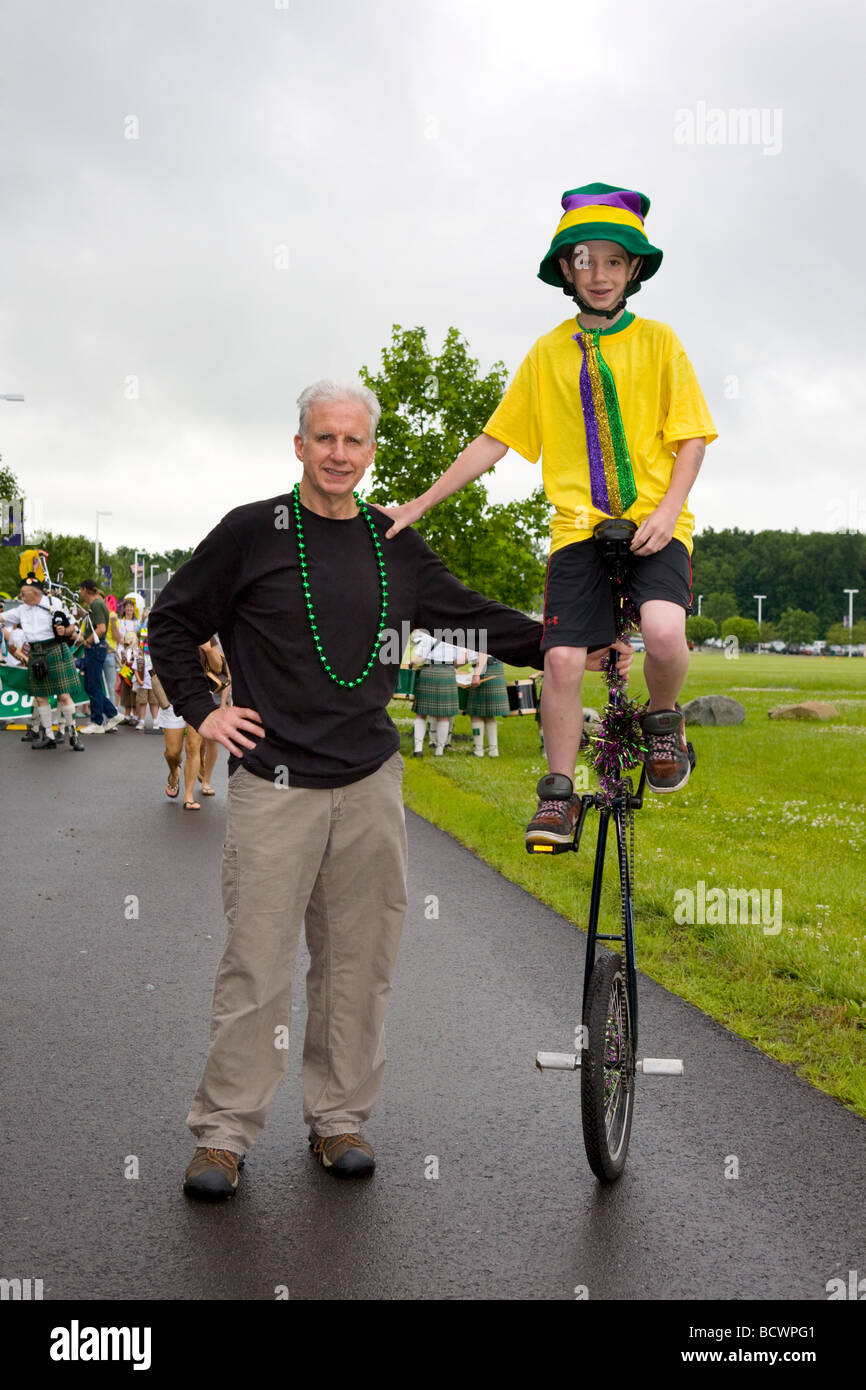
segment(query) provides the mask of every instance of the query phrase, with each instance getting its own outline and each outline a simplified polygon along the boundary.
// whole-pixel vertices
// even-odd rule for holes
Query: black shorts
[[[558,646],[595,648],[609,644],[615,638],[615,619],[612,590],[599,545],[591,539],[570,544],[555,552],[548,565],[544,610],[544,635],[540,644],[542,650]],[[647,600],[660,599],[675,603],[687,610],[691,604],[691,561],[686,546],[673,538],[663,550],[644,557],[631,555],[628,590],[638,610]]]

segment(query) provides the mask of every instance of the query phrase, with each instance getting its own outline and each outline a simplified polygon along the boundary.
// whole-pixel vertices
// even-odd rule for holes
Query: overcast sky
[[[298,392],[313,379],[375,367],[393,324],[423,325],[436,349],[450,324],[462,330],[485,371],[500,358],[512,373],[535,339],[568,315],[567,301],[535,276],[559,217],[562,190],[598,179],[642,190],[653,200],[646,231],[666,258],[632,305],[639,314],[671,323],[694,363],[719,431],[691,499],[699,527],[866,528],[863,333],[863,6],[853,3],[669,0],[586,4],[579,0],[85,0],[0,5],[0,167],[3,189],[0,229],[0,393],[23,392],[25,404],[0,403],[0,453],[32,497],[31,520],[47,529],[93,534],[96,508],[113,512],[100,523],[103,542],[154,549],[195,544],[233,505],[288,489],[300,472],[292,450]],[[495,501],[528,494],[541,475],[511,454],[489,481]],[[734,113],[744,108],[759,114],[745,131]]]

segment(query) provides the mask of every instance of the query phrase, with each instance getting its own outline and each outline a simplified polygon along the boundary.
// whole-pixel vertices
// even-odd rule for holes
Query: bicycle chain
[[[631,805],[632,789],[631,779],[626,777],[621,784],[622,792],[622,809],[621,832],[619,839],[620,876],[621,884],[621,909],[623,944],[625,943],[627,923],[627,908],[625,887],[628,883],[628,898],[633,901],[634,889],[635,840],[634,811]]]

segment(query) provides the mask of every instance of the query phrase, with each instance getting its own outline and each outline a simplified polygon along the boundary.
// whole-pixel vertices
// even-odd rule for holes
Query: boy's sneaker
[[[195,1150],[193,1158],[186,1171],[183,1188],[186,1195],[205,1200],[221,1200],[232,1197],[238,1185],[239,1171],[244,1165],[244,1155],[239,1156],[229,1150],[200,1147]]]
[[[674,710],[645,711],[640,717],[647,743],[646,766],[647,784],[652,792],[659,793],[675,792],[685,786],[689,779],[691,768],[684,728],[686,719],[678,704]]]
[[[580,813],[581,797],[573,793],[572,780],[563,774],[549,774],[538,781],[537,790],[539,802],[535,815],[527,827],[525,838],[526,848],[530,849],[535,845],[556,846],[571,843]]]
[[[375,1157],[373,1149],[360,1133],[346,1133],[335,1136],[324,1137],[318,1136],[312,1128],[309,1133],[309,1143],[313,1154],[326,1170],[335,1177],[348,1178],[367,1176],[375,1170]]]
[[[123,722],[124,718],[123,713],[116,713],[115,715],[107,719],[105,723],[106,732],[115,728]]]

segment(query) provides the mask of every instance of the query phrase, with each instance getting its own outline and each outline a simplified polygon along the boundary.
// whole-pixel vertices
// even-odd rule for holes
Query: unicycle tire
[[[585,1028],[581,1062],[581,1103],[584,1143],[590,1167],[600,1181],[609,1183],[619,1178],[625,1166],[633,1117],[635,1066],[633,1032],[625,971],[621,957],[606,951],[598,951],[587,993],[584,1021]]]

